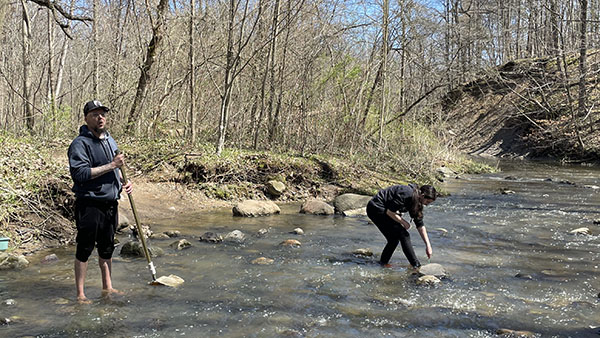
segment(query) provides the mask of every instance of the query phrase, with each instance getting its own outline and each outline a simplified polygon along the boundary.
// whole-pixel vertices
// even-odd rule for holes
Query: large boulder
[[[271,195],[271,196],[278,197],[282,195],[285,192],[286,188],[285,184],[279,181],[273,180],[267,182],[266,187],[267,193]]]
[[[336,197],[334,201],[334,205],[336,213],[343,213],[344,211],[363,208],[366,206],[372,197],[370,196],[348,193],[347,194],[343,194]]]
[[[420,276],[429,275],[436,276],[434,277],[440,278],[444,278],[448,275],[445,269],[442,265],[435,263],[431,263],[421,266],[418,271],[418,272]]]
[[[280,213],[280,209],[274,202],[268,201],[247,200],[237,204],[232,210],[234,216],[247,217],[252,217],[267,216]]]
[[[317,215],[332,215],[335,211],[333,207],[327,203],[323,201],[315,199],[309,199],[301,206],[300,213],[310,214]]]
[[[17,269],[24,269],[29,265],[29,261],[22,255],[18,255],[7,253],[0,253],[0,270]]]

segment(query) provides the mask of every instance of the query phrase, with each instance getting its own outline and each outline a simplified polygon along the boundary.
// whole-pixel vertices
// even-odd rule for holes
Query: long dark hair
[[[409,215],[414,219],[423,219],[423,203],[425,199],[436,200],[437,196],[437,191],[433,186],[429,185],[424,185],[419,188],[417,184],[412,185],[413,189],[412,204],[409,210]]]

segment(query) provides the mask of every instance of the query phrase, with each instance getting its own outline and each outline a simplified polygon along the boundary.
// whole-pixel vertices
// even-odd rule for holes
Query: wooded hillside
[[[600,46],[600,2],[544,0],[473,1],[449,0],[420,1],[300,0],[143,1],[135,0],[79,1],[57,0],[0,1],[0,129],[18,134],[31,134],[48,139],[59,136],[72,136],[81,122],[83,103],[95,97],[114,109],[110,119],[113,135],[126,133],[144,137],[159,137],[164,134],[179,135],[189,140],[213,143],[218,154],[225,146],[256,149],[289,150],[305,153],[413,154],[423,148],[405,149],[403,144],[416,143],[414,134],[426,131],[443,145],[449,144],[446,133],[447,118],[438,101],[460,85],[483,77],[493,68],[519,58],[545,58],[559,64],[554,75],[561,80],[577,130],[599,111],[585,89],[597,78],[598,66],[586,60],[586,50]]]

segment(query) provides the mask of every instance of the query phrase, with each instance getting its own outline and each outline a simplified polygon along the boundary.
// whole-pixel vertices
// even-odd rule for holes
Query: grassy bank
[[[443,164],[460,173],[488,171],[492,169],[457,155],[451,162],[446,159],[427,159],[428,166],[426,171],[423,163],[408,163],[407,157],[354,155],[345,157],[228,149],[220,156],[216,156],[213,145],[202,144],[192,147],[180,140],[164,138],[147,141],[120,139],[120,146],[127,158],[129,175],[135,179],[150,182],[171,182],[202,193],[210,199],[233,201],[245,199],[269,199],[265,185],[270,179],[285,183],[287,190],[277,201],[301,201],[309,197],[329,199],[340,193],[350,192],[371,195],[381,188],[394,184],[413,182],[434,184],[438,183],[434,167]],[[0,201],[2,208],[0,215],[0,234],[11,238],[10,249],[20,251],[34,251],[41,247],[66,244],[74,240],[73,209],[73,198],[66,154],[70,140],[55,140],[51,142],[39,142],[32,138],[19,138],[4,134],[0,136],[1,159],[0,164]],[[408,172],[402,169],[407,165],[419,169]]]

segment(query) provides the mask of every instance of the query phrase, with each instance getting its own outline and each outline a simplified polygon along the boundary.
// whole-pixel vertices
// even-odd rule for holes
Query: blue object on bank
[[[8,244],[10,240],[10,238],[6,237],[0,237],[0,251],[3,251],[8,249]]]

